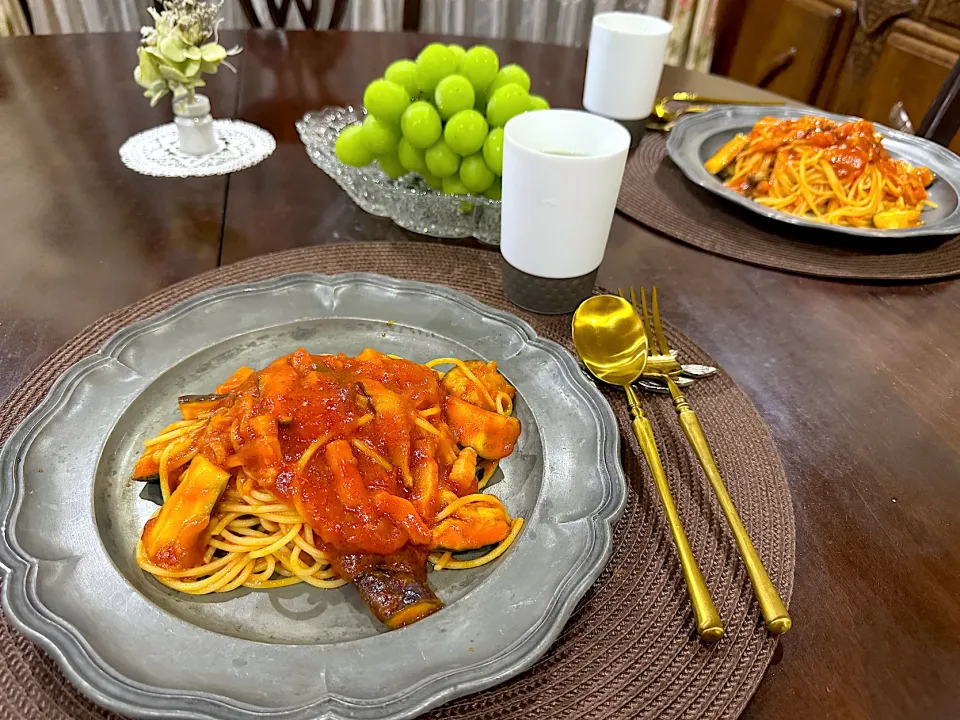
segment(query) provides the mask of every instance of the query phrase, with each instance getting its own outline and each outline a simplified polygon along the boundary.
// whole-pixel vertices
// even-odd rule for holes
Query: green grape
[[[489,199],[498,201],[502,199],[502,187],[500,178],[496,178],[494,182],[483,194]]]
[[[454,55],[459,63],[460,59],[465,55],[465,49],[461,45],[457,44],[450,44],[446,46]]]
[[[444,194],[455,195],[469,195],[470,191],[456,175],[443,178],[442,183],[442,191]]]
[[[415,148],[425,149],[434,144],[440,137],[442,133],[442,123],[439,113],[431,104],[425,101],[418,101],[411,104],[402,115],[401,122],[401,129],[403,134]]]
[[[420,173],[424,172],[426,168],[424,154],[423,150],[414,146],[406,137],[402,137],[399,142],[397,150],[398,159],[401,165],[408,171]]]
[[[437,43],[433,43],[426,46],[416,58],[418,87],[424,92],[433,92],[440,80],[456,72],[458,64],[458,60],[454,52],[444,45]]]
[[[382,171],[392,179],[396,179],[406,174],[407,171],[400,162],[396,152],[391,152],[376,156],[376,162]]]
[[[408,59],[401,59],[390,64],[387,68],[384,74],[384,78],[389,81],[399,84],[405,89],[411,98],[416,98],[419,93],[419,88],[417,82],[417,67],[415,62]]]
[[[482,193],[493,184],[495,177],[493,173],[487,166],[484,161],[483,157],[479,152],[464,158],[459,169],[459,177],[465,187],[473,193]]]
[[[499,59],[497,55],[490,47],[478,45],[467,50],[464,56],[460,59],[459,70],[471,83],[477,92],[486,91],[497,75],[499,67]]]
[[[502,127],[513,117],[530,109],[530,101],[528,93],[521,87],[513,82],[500,88],[493,93],[488,102],[486,116],[490,125],[494,127]]]
[[[520,86],[527,92],[529,92],[531,85],[530,75],[520,66],[516,64],[509,64],[500,69],[488,90],[491,95],[498,89],[512,83]]]
[[[482,146],[488,130],[488,125],[482,114],[473,109],[468,110],[462,110],[448,120],[444,129],[444,138],[449,146],[460,155],[469,155],[478,151]]]
[[[447,120],[459,111],[467,109],[473,109],[475,101],[475,92],[469,81],[461,75],[450,75],[439,82],[434,93],[435,104],[443,120]]]
[[[441,191],[443,187],[443,180],[427,170],[423,170],[420,174],[428,184],[435,190]]]
[[[483,158],[487,167],[498,176],[502,175],[503,146],[504,140],[504,132],[503,128],[496,128],[490,131],[484,142],[482,152]]]
[[[363,100],[367,111],[383,121],[394,123],[398,122],[404,112],[410,104],[410,98],[405,88],[397,83],[382,79],[376,79],[367,86]]]
[[[372,115],[368,115],[363,122],[362,127],[363,133],[362,138],[368,149],[376,156],[394,152],[397,148],[400,138],[400,131],[396,125],[384,122]]]
[[[543,110],[551,108],[549,104],[543,96],[535,95],[530,95],[530,110]]]
[[[373,161],[373,155],[364,142],[362,126],[358,124],[346,127],[339,134],[335,146],[335,151],[338,159],[344,164],[357,167],[368,165]]]
[[[454,175],[458,171],[461,158],[442,138],[425,151],[425,160],[428,170],[433,174],[440,178],[445,178]]]

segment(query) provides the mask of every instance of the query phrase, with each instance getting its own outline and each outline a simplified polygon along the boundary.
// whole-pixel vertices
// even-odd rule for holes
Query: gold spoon
[[[650,129],[667,131],[671,130],[683,115],[702,113],[712,109],[713,106],[705,105],[688,105],[674,111],[664,108],[662,112],[657,112],[657,119],[650,118],[647,122],[647,127]]]
[[[643,374],[647,359],[648,341],[641,319],[629,302],[616,296],[602,295],[592,297],[583,302],[574,314],[572,326],[573,342],[584,365],[598,380],[624,388],[632,417],[632,428],[653,476],[677,550],[697,624],[698,635],[706,642],[717,642],[723,635],[722,623],[683,529],[658,452],[651,424],[644,414],[639,399],[630,385]]]

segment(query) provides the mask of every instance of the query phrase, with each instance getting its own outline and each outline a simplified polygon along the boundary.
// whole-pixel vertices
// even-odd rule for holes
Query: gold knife
[[[774,585],[771,581],[727,491],[697,416],[672,378],[666,373],[662,377],[668,385],[682,429],[701,464],[718,500],[732,533],[758,600],[767,628],[773,633],[779,635],[787,632],[792,626],[792,620]]]

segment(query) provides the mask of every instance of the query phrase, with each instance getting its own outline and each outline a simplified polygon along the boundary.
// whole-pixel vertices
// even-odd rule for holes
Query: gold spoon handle
[[[631,387],[625,386],[633,419],[632,428],[653,476],[677,550],[695,617],[699,636],[704,642],[717,642],[724,633],[722,622],[696,561],[677,512],[661,462],[651,424],[644,414],[638,398]]]
[[[767,628],[774,634],[783,634],[792,627],[792,619],[770,578],[740,518],[724,483],[696,414],[672,379],[664,375],[671,392],[682,429],[700,462],[717,498],[732,533],[758,600]]]

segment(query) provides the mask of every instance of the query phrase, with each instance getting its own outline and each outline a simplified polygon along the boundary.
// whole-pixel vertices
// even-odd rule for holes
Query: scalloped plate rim
[[[483,665],[506,665],[486,675],[481,665],[465,667],[455,675],[434,675],[388,701],[393,705],[384,720],[413,717],[445,701],[498,684],[528,668],[550,648],[579,601],[606,566],[612,551],[613,529],[626,504],[626,480],[619,458],[620,439],[615,416],[597,388],[579,373],[575,360],[566,349],[551,340],[540,338],[528,323],[506,312],[488,306],[465,294],[443,286],[368,273],[322,274],[301,271],[255,282],[233,284],[202,291],[152,316],[126,326],[109,337],[97,352],[79,359],[55,380],[49,392],[13,431],[0,453],[0,569],[4,579],[0,592],[4,613],[15,627],[53,656],[58,666],[84,695],[110,709],[143,718],[188,718],[224,720],[239,717],[303,720],[307,718],[349,719],[352,708],[382,707],[382,702],[360,701],[333,693],[299,706],[265,709],[218,694],[199,691],[171,691],[129,678],[100,658],[74,626],[42,605],[32,584],[40,561],[18,547],[10,524],[25,499],[19,482],[10,488],[10,473],[19,478],[18,453],[37,436],[56,407],[70,401],[70,394],[102,359],[119,361],[118,356],[137,336],[190,310],[238,292],[271,289],[307,282],[333,287],[362,281],[388,290],[426,290],[469,308],[481,315],[504,323],[520,333],[525,342],[541,348],[557,360],[568,380],[590,406],[600,431],[602,456],[598,465],[605,492],[588,518],[591,535],[590,551],[563,576],[547,610],[513,643]]]

